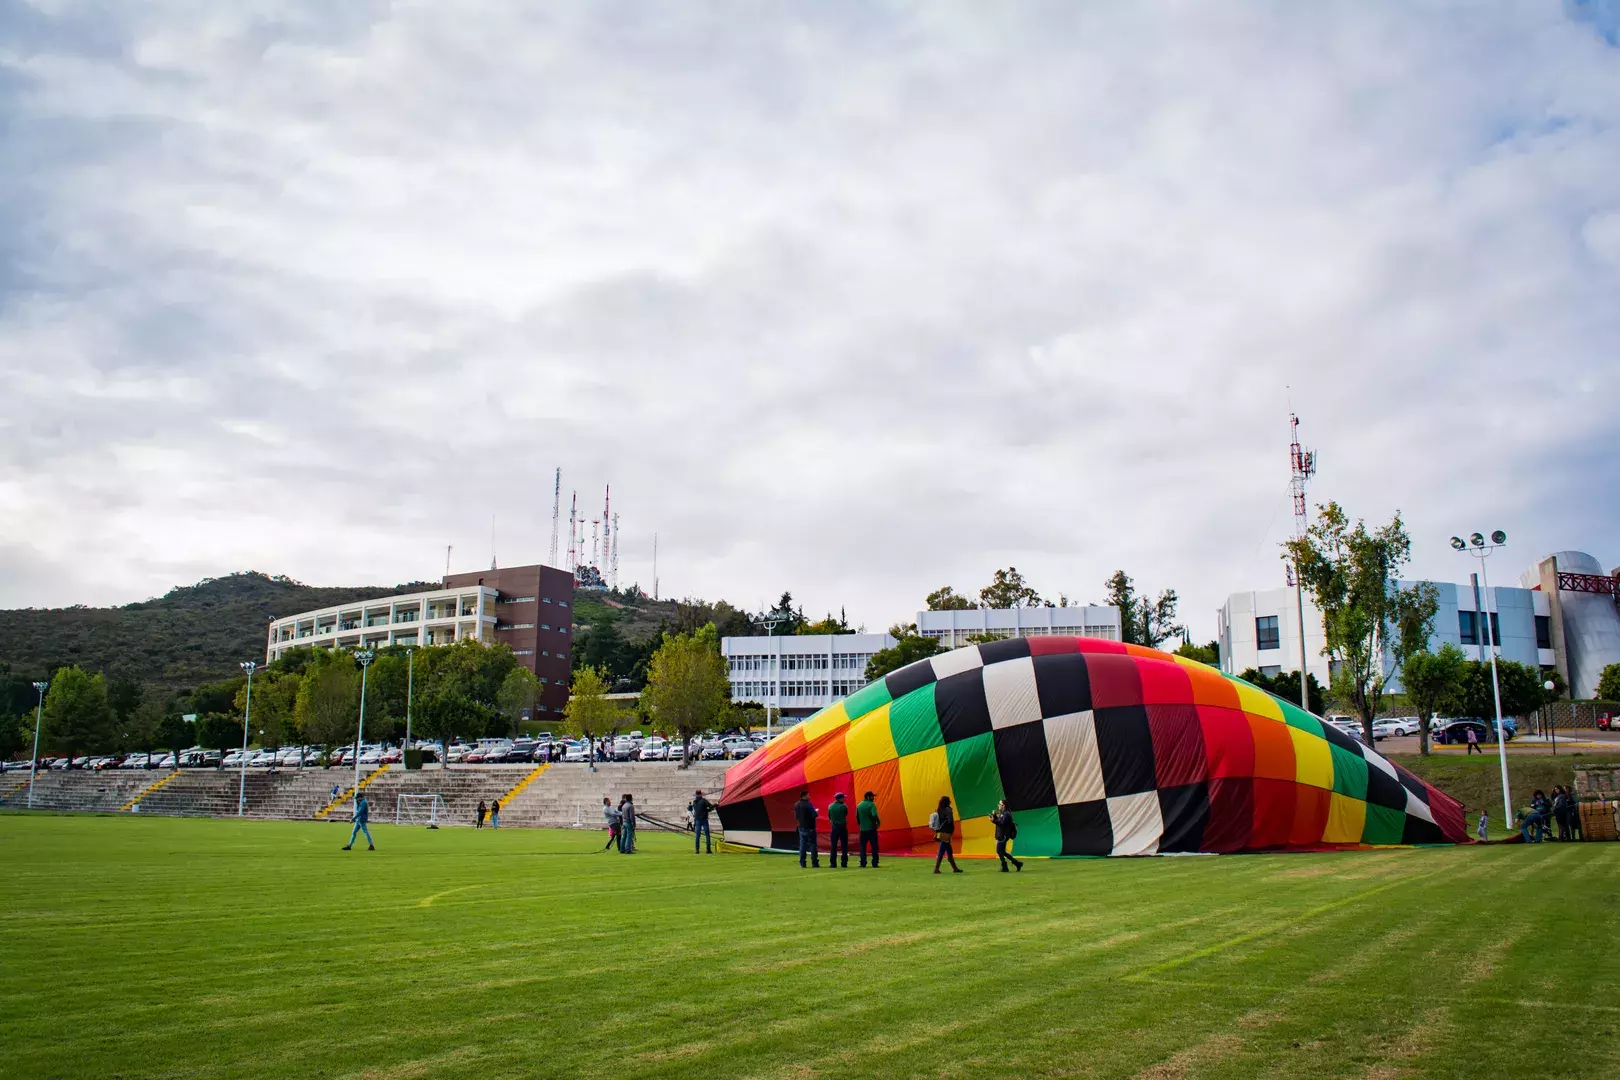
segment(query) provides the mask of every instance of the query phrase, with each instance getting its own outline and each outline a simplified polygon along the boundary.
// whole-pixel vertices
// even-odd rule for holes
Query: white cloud
[[[1278,582],[1288,394],[1324,464],[1314,491],[1373,519],[1408,514],[1420,573],[1459,576],[1444,539],[1460,528],[1506,527],[1523,559],[1574,545],[1615,563],[1612,487],[1620,272],[1620,50],[1555,4],[1454,10],[1353,6],[820,5],[810,8],[454,5],[39,5],[0,25],[0,405],[0,604],[127,601],[246,565],[322,583],[394,582],[436,575],[444,543],[480,563],[493,510],[503,563],[545,556],[553,464],[593,512],[609,480],[623,521],[624,577],[649,583],[655,529],[664,591],[756,604],[790,587],[812,613],[843,606],[874,628],[908,615],[940,583],[975,589],[997,565],[1017,564],[1045,591],[1089,600],[1121,565],[1152,588],[1176,586],[1199,637],[1227,591]]]

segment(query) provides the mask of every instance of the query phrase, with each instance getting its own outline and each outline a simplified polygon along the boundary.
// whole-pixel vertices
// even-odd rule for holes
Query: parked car
[[[563,762],[571,762],[584,763],[586,759],[586,748],[582,742],[572,742],[565,745],[563,757]]]
[[[1441,718],[1431,729],[1431,735],[1434,742],[1443,745],[1460,745],[1467,742],[1467,731],[1472,729],[1481,744],[1491,740],[1491,728],[1478,718]]]
[[[612,760],[618,762],[627,762],[633,760],[639,745],[629,736],[619,736],[613,740],[611,752]]]
[[[1598,729],[1608,731],[1620,730],[1620,717],[1609,713],[1604,713],[1597,717],[1596,725]]]
[[[750,739],[740,738],[735,739],[727,740],[723,747],[725,757],[732,759],[746,758],[758,748]]]
[[[1385,719],[1375,722],[1374,727],[1375,738],[1411,736],[1418,733],[1420,726],[1418,717],[1397,717]]]
[[[642,761],[657,761],[668,760],[668,743],[657,735],[643,741],[640,747],[638,758]]]
[[[159,757],[153,754],[153,768],[160,769],[171,770],[177,768],[177,761],[174,753],[168,753]]]

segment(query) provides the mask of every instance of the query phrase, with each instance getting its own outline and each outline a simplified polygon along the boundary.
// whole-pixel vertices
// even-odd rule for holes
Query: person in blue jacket
[[[363,833],[368,841],[368,850],[375,850],[374,844],[368,828],[369,814],[369,800],[362,794],[357,796],[354,807],[353,826],[349,843],[343,846],[342,850],[351,850],[356,837]]]

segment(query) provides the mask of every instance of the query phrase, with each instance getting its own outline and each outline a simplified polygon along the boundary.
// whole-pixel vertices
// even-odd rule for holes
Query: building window
[[[569,606],[568,601],[558,601],[558,605],[565,608]]]
[[[521,656],[532,655],[534,650],[528,649],[517,649],[513,651],[514,655]]]
[[[1499,618],[1499,613],[1492,611],[1489,615],[1489,626],[1490,640],[1486,644],[1500,646],[1501,642],[1501,636]]]
[[[508,604],[532,603],[536,601],[536,596],[527,596],[523,597],[516,597],[503,601]]]
[[[1257,650],[1272,650],[1280,648],[1280,638],[1277,616],[1256,617],[1256,630]]]
[[[552,599],[548,597],[542,597],[541,602],[548,604],[552,603]]]
[[[1476,613],[1472,611],[1459,611],[1458,615],[1459,623],[1459,637],[1462,645],[1479,645],[1476,618]]]
[[[534,629],[536,624],[530,623],[519,623],[517,624],[507,624],[498,626],[498,629],[505,630],[515,630]]]
[[[540,624],[540,628],[544,630],[550,630],[551,628],[550,624]]]
[[[1538,649],[1552,649],[1551,628],[1550,616],[1535,616],[1535,625],[1536,639]]]
[[[1280,665],[1266,665],[1259,669],[1263,677],[1270,678],[1277,678],[1281,673],[1281,669]]]

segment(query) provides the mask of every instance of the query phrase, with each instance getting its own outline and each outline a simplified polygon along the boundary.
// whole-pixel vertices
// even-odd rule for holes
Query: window
[[[548,597],[542,597],[541,602],[548,604],[552,603],[552,599]]]
[[[1277,616],[1256,617],[1256,629],[1257,649],[1262,650],[1274,650],[1280,648],[1280,639]]]
[[[1489,631],[1491,640],[1485,644],[1492,644],[1500,646],[1501,642],[1501,636],[1499,618],[1499,613],[1495,612],[1490,612],[1489,617],[1490,624]]]
[[[1479,645],[1475,612],[1460,610],[1458,614],[1459,624],[1459,634],[1461,645]]]
[[[532,603],[536,600],[536,596],[527,596],[523,597],[515,597],[509,599],[503,602],[510,604]]]
[[[499,626],[498,629],[507,630],[515,630],[534,629],[536,624],[530,623],[517,623],[515,624],[507,624]]]
[[[558,601],[559,606],[565,608],[569,606],[568,601]]]
[[[1281,669],[1280,665],[1266,665],[1259,669],[1262,675],[1267,678],[1275,678],[1281,674]]]
[[[1535,625],[1536,639],[1538,649],[1552,649],[1550,616],[1535,616]]]
[[[529,649],[517,649],[513,650],[513,654],[519,656],[533,655],[533,650]]]
[[[550,630],[551,628],[550,624],[540,624],[540,629],[545,630]]]

